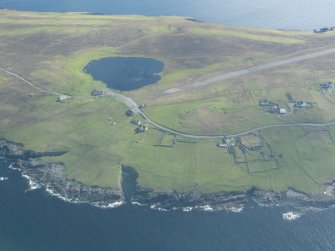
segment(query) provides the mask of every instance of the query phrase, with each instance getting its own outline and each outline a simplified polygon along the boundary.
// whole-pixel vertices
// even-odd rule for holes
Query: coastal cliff
[[[137,180],[139,176],[135,168],[128,166],[120,166],[120,190],[103,187],[85,185],[72,179],[68,179],[64,174],[64,164],[60,163],[42,163],[40,158],[48,156],[58,156],[64,154],[64,152],[35,152],[25,150],[23,145],[0,139],[0,156],[14,162],[11,167],[20,170],[23,177],[28,178],[30,189],[43,188],[52,195],[69,202],[78,203],[86,203],[104,208],[109,207],[113,207],[127,203],[150,206],[151,209],[166,210],[172,210],[181,209],[185,211],[196,209],[209,211],[220,210],[229,210],[237,212],[243,209],[247,203],[254,203],[264,206],[269,206],[283,203],[308,207],[328,207],[334,204],[335,182],[327,185],[328,199],[323,198],[318,199],[312,198],[301,192],[290,189],[282,193],[276,193],[269,191],[261,191],[256,188],[252,188],[245,192],[226,192],[206,194],[194,190],[186,193],[179,193],[175,191],[158,192],[148,188],[144,188],[138,185]]]

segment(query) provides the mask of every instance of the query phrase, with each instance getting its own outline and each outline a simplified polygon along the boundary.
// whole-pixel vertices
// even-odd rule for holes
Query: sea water
[[[74,204],[65,202],[48,194],[41,188],[30,190],[28,181],[22,177],[19,170],[10,169],[10,162],[0,159],[0,176],[9,178],[0,182],[0,250],[33,250],[38,251],[79,250],[83,251],[96,250],[102,251],[106,250],[332,250],[335,246],[335,209],[331,208],[317,211],[310,209],[304,213],[299,212],[299,217],[292,217],[288,219],[282,216],[294,210],[283,206],[261,207],[251,203],[241,212],[224,211],[212,212],[201,210],[181,210],[161,211],[138,205],[124,204],[114,208],[105,209],[86,204]]]
[[[334,16],[335,0],[251,0],[158,0],[95,0],[97,1],[88,0],[0,0],[0,7],[22,10],[39,11],[57,11],[61,12],[74,11],[92,12],[108,14],[116,14],[159,15],[173,15],[186,16],[213,22],[221,22],[228,25],[241,26],[253,26],[280,29],[300,29],[309,30],[326,26],[335,26],[335,21]]]
[[[335,208],[321,210],[308,208],[299,209],[283,206],[262,207],[251,203],[241,211],[238,207],[236,210],[214,212],[209,210],[185,208],[183,210],[159,211],[146,206],[127,204],[114,208],[101,208],[86,204],[72,204],[51,196],[41,188],[29,189],[29,180],[22,177],[19,170],[13,170],[10,162],[0,159],[0,228],[0,250],[51,250],[189,250],[335,250]],[[205,1],[193,0],[165,0],[161,1],[145,0],[140,1],[130,0],[101,0],[97,1],[85,0],[0,0],[1,7],[23,10],[44,11],[76,11],[99,12],[110,14],[173,15],[189,16],[208,21],[222,22],[228,25],[245,26],[254,26],[281,29],[312,29],[335,24],[333,12],[335,8],[335,1],[331,0],[308,1],[298,0],[293,1],[283,0],[266,1],[262,0],[209,0]]]

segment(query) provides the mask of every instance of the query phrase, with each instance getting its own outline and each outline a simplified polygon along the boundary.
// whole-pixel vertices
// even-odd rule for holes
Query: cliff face
[[[0,139],[0,156],[11,160],[26,160],[39,158],[43,157],[60,156],[66,153],[67,152],[36,152],[25,150],[23,145],[21,144],[11,142],[4,139]]]
[[[0,156],[9,159],[16,159],[24,157],[24,154],[23,145],[10,142],[4,139],[0,139]]]
[[[194,207],[206,209],[220,209],[230,207],[239,206],[246,203],[246,194],[240,193],[228,194],[222,193],[218,193],[207,195],[195,191],[184,193],[178,193],[174,191],[162,192],[157,192],[151,189],[141,187],[137,184],[138,174],[134,168],[127,166],[122,166],[120,174],[120,190],[115,190],[108,188],[87,186],[74,180],[68,179],[64,174],[64,165],[61,163],[42,163],[39,158],[47,156],[58,156],[64,154],[64,152],[34,152],[25,150],[23,145],[11,142],[1,138],[0,143],[0,156],[16,162],[14,166],[20,169],[23,176],[27,178],[31,187],[35,186],[44,188],[51,194],[64,200],[79,203],[88,203],[99,206],[106,207],[120,201],[129,203],[134,202],[142,204],[149,205],[153,208],[169,209]]]
[[[0,157],[3,157],[14,162],[14,167],[21,170],[22,175],[29,180],[30,189],[37,187],[41,187],[47,190],[50,194],[67,201],[81,203],[88,203],[101,206],[107,206],[121,199],[120,192],[109,188],[93,187],[82,184],[74,180],[67,179],[64,174],[64,165],[61,163],[42,163],[39,158],[50,156],[60,156],[66,152],[34,152],[25,150],[23,145],[11,142],[4,139],[0,139]]]
[[[106,207],[111,207],[125,203],[137,203],[149,206],[154,209],[160,209],[167,210],[182,209],[186,211],[196,208],[202,210],[220,210],[225,209],[238,211],[249,203],[255,203],[259,205],[275,205],[284,203],[292,206],[301,207],[308,207],[325,208],[334,205],[335,182],[328,184],[327,193],[328,199],[312,199],[308,195],[289,189],[283,193],[276,193],[269,191],[261,191],[255,188],[250,189],[247,193],[236,192],[234,193],[223,193],[202,194],[197,187],[192,191],[181,193],[174,191],[157,192],[152,189],[140,187],[137,182],[139,175],[134,168],[127,166],[120,166],[120,189],[116,190],[110,188],[89,186],[68,178],[64,174],[64,165],[61,163],[42,163],[39,158],[47,156],[58,156],[64,154],[64,152],[38,152],[26,151],[23,145],[10,142],[4,139],[0,139],[0,156],[8,159],[14,162],[13,167],[21,170],[22,176],[28,179],[30,188],[42,187],[50,194],[66,201],[77,203],[87,203],[95,206]]]

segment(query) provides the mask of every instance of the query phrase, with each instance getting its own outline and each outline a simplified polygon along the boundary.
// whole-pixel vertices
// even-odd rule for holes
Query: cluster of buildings
[[[132,119],[131,122],[133,124],[137,126],[137,127],[135,130],[140,133],[148,130],[148,127],[142,124],[141,121],[134,119]],[[102,90],[94,89],[91,93],[92,96],[110,96],[112,95],[110,91],[106,90]],[[130,117],[134,116],[138,114],[138,109],[133,108],[129,108],[131,109],[127,110],[126,115]],[[140,109],[144,108],[146,106],[143,104],[141,104],[137,107]]]
[[[335,87],[333,82],[328,81],[320,84],[320,89],[323,90],[329,90],[334,88]]]
[[[259,101],[259,105],[263,107],[266,107],[266,110],[271,113],[281,114],[285,114],[287,113],[286,109],[282,108],[277,104],[273,103],[266,99],[262,99]]]
[[[332,31],[335,29],[335,26],[331,26],[333,27],[326,27],[318,29],[314,29],[314,33],[323,33],[327,32]]]
[[[304,108],[308,106],[308,103],[304,101],[296,101],[296,104],[295,102],[294,107],[299,108]]]
[[[222,141],[222,143],[217,144],[217,147],[224,148],[231,146],[234,146],[235,144],[235,138],[225,136]]]
[[[91,93],[92,96],[103,96],[107,95],[107,91],[106,90],[102,90],[94,89]]]
[[[131,123],[137,126],[136,131],[136,132],[140,133],[144,132],[148,130],[148,127],[142,124],[143,123],[139,120],[133,119],[132,118]],[[132,109],[130,109],[127,111],[127,115],[129,116],[133,116],[137,114],[137,112]]]
[[[147,127],[143,125],[139,125],[136,129],[137,132],[144,132],[148,130],[148,127]]]

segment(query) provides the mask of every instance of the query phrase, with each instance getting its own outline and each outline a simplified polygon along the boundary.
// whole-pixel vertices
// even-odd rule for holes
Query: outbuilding
[[[132,109],[129,109],[127,112],[128,117],[129,116],[133,116],[137,114],[137,112]]]
[[[133,119],[131,122],[132,124],[137,125],[141,125],[141,121]]]
[[[68,98],[70,97],[66,95],[61,95],[57,97],[57,101],[60,102],[64,101]]]
[[[334,83],[333,83],[329,81],[325,82],[320,84],[320,88],[324,90],[328,90],[334,88]]]
[[[144,132],[148,130],[148,128],[147,127],[143,125],[139,125],[137,129],[138,132]]]
[[[303,108],[307,106],[307,103],[303,101],[297,101],[295,105],[294,106],[299,108]]]
[[[286,114],[287,113],[286,109],[282,108],[280,109],[279,110],[279,114]]]
[[[103,96],[104,95],[104,91],[102,90],[100,90],[94,89],[91,93],[92,96]]]
[[[270,104],[270,102],[266,99],[262,99],[259,101],[259,105],[262,106],[269,106]]]

